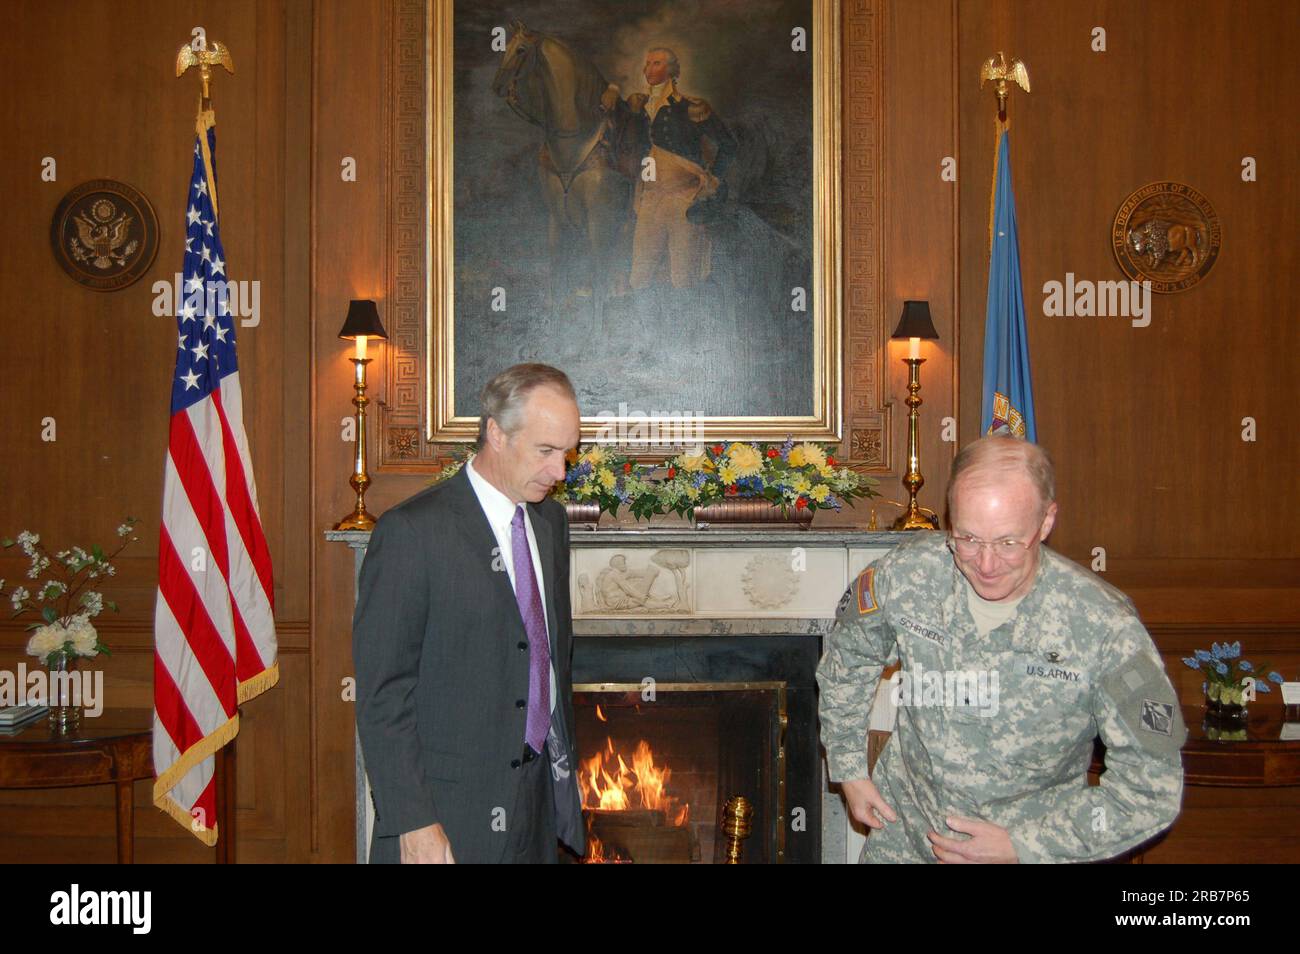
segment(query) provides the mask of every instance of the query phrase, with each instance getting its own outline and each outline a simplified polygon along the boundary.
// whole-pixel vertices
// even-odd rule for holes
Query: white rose
[[[74,630],[72,636],[73,648],[78,655],[88,657],[96,655],[97,635],[94,627],[88,624],[84,624]]]
[[[61,625],[57,624],[42,626],[35,630],[27,645],[27,653],[38,658],[43,661],[49,654],[61,648],[66,639],[66,633]]]

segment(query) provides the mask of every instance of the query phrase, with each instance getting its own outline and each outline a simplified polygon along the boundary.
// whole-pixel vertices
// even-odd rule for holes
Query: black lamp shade
[[[345,339],[355,339],[361,336],[386,340],[387,336],[379,316],[376,304],[373,300],[351,300],[347,316],[338,337]]]
[[[891,338],[896,339],[935,339],[939,337],[931,318],[928,301],[917,301],[909,300],[904,302],[900,321]]]

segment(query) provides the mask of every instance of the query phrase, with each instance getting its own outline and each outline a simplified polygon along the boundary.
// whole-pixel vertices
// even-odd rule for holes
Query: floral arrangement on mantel
[[[16,539],[0,540],[4,548],[19,546],[30,562],[26,577],[35,581],[48,572],[50,577],[32,592],[22,585],[15,586],[7,597],[14,609],[12,619],[28,612],[36,613],[42,619],[27,626],[30,636],[26,651],[51,668],[77,657],[92,657],[100,653],[112,655],[90,621],[106,608],[118,612],[116,603],[104,600],[102,593],[88,588],[94,580],[114,576],[116,571],[111,561],[131,543],[139,539],[133,535],[136,519],[129,517],[116,530],[121,543],[109,554],[96,544],[88,551],[78,546],[52,554],[41,544],[39,535],[24,530]],[[0,579],[0,596],[6,582]]]
[[[1203,687],[1207,701],[1212,707],[1226,707],[1238,710],[1244,705],[1244,679],[1253,678],[1255,691],[1266,693],[1273,691],[1268,681],[1281,684],[1284,680],[1280,673],[1268,667],[1257,669],[1248,660],[1241,657],[1241,642],[1231,643],[1213,643],[1211,651],[1195,650],[1193,656],[1183,658],[1182,662],[1191,669],[1201,671],[1206,677]]]
[[[761,500],[778,507],[783,515],[791,511],[840,510],[846,500],[878,496],[875,480],[837,463],[825,446],[814,442],[796,443],[790,438],[782,443],[722,442],[702,447],[698,454],[682,453],[657,466],[639,462],[621,452],[601,445],[583,445],[568,454],[566,478],[551,493],[561,503],[596,504],[601,512],[615,514],[624,505],[638,520],[672,512],[685,517],[698,508],[729,500]],[[437,483],[456,473],[472,453],[472,448],[441,470],[432,482]]]

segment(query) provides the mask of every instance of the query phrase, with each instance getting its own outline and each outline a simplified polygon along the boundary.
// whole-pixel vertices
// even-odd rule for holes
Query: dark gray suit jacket
[[[457,862],[500,862],[508,839],[498,820],[515,805],[525,727],[529,674],[527,637],[504,563],[512,554],[496,554],[497,541],[464,469],[387,511],[376,523],[361,570],[353,628],[353,650],[357,682],[356,720],[376,812],[370,862],[399,862],[398,835],[438,822],[443,825]],[[563,506],[549,498],[527,507],[539,551],[557,683],[556,721],[571,749],[574,736],[571,681],[572,627],[569,591],[569,530]],[[559,784],[574,786],[568,828],[582,832],[575,773]]]

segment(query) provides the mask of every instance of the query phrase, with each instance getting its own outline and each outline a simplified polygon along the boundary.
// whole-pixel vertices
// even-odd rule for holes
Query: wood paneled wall
[[[272,0],[214,4],[145,2],[54,4],[24,1],[7,5],[0,57],[6,91],[0,114],[6,147],[0,155],[0,180],[6,183],[6,223],[0,231],[0,380],[4,380],[5,490],[0,507],[0,535],[31,529],[53,545],[109,543],[123,515],[138,516],[140,541],[124,553],[107,594],[121,604],[121,615],[104,614],[100,628],[114,655],[104,661],[107,706],[152,706],[152,629],[163,468],[175,342],[175,319],[153,315],[154,281],[171,281],[181,264],[186,185],[191,168],[198,81],[194,74],[174,79],[175,52],[198,24],[233,50],[236,74],[214,79],[223,238],[232,279],[260,282],[260,324],[237,329],[247,428],[263,520],[274,562],[281,674],[278,687],[244,708],[239,745],[239,850],[244,860],[307,859],[311,851],[305,806],[316,802],[309,754],[311,659],[310,369],[308,296],[311,7]],[[49,248],[50,218],[64,193],[92,178],[120,178],[148,196],[160,221],[160,251],[147,276],[123,291],[103,293],[82,289],[61,272]],[[112,787],[52,791],[0,792],[0,860],[113,860]],[[152,807],[150,782],[137,783],[137,858],[144,862],[207,861],[213,853]],[[23,620],[0,624],[0,666],[11,669],[23,659]],[[25,563],[15,551],[2,551],[0,579],[25,580]],[[41,161],[56,159],[57,181],[41,181]],[[56,419],[56,441],[40,439],[45,416]]]
[[[941,340],[925,346],[922,504],[941,510],[954,443],[941,440],[942,418],[956,417],[963,443],[978,432],[993,130],[991,93],[977,89],[978,64],[1000,48],[1028,62],[1035,92],[1012,99],[1013,161],[1041,440],[1057,455],[1062,513],[1053,544],[1081,562],[1105,546],[1108,578],[1135,596],[1188,700],[1199,692],[1199,677],[1181,673],[1175,656],[1217,638],[1240,638],[1294,675],[1300,666],[1300,525],[1286,498],[1297,466],[1296,325],[1287,318],[1296,262],[1297,168],[1295,22],[1285,2],[1220,5],[844,0],[845,124],[877,135],[845,138],[845,167],[873,187],[869,218],[853,217],[864,196],[846,191],[845,280],[847,325],[887,337],[906,298],[928,298]],[[245,707],[240,751],[240,857],[245,860],[349,861],[352,853],[352,711],[342,688],[351,671],[352,554],[320,536],[351,507],[341,420],[351,414],[347,346],[336,338],[350,297],[384,298],[422,266],[398,257],[397,179],[398,65],[423,50],[420,0],[153,4],[142,0],[57,5],[21,0],[0,43],[7,96],[0,108],[8,220],[0,235],[0,358],[8,448],[0,534],[35,528],[52,541],[105,539],[125,512],[144,518],[141,541],[124,561],[116,592],[124,612],[103,626],[116,655],[104,663],[111,705],[149,705],[154,570],[173,325],[151,314],[151,284],[177,270],[196,81],[171,78],[175,49],[197,24],[233,48],[238,74],[216,79],[224,241],[234,277],[261,281],[261,325],[239,331],[248,431],[275,569],[281,684]],[[1188,293],[1157,298],[1151,328],[1134,329],[1115,320],[1043,318],[1041,288],[1048,279],[1121,277],[1109,254],[1109,221],[1135,186],[1164,177],[1188,182],[1209,194],[1224,223],[1224,251],[1208,281]],[[101,176],[129,181],[153,200],[163,232],[154,269],[133,288],[110,295],[80,290],[59,271],[48,250],[48,221],[60,197],[76,183]],[[112,858],[112,794],[106,789],[0,794],[0,860]],[[137,823],[140,860],[206,861],[212,854],[153,809],[141,782]],[[905,371],[896,344],[881,352],[892,467],[881,489],[898,500],[905,447]],[[1198,802],[1164,852],[1193,858],[1227,805],[1261,802],[1219,793]],[[376,514],[421,488],[428,476],[380,472],[368,500]],[[0,667],[21,660],[21,627],[0,625]],[[1260,181],[1240,182],[1240,159],[1256,156]],[[58,158],[58,183],[40,182],[40,160]],[[22,577],[21,561],[0,555],[0,578]],[[58,419],[58,442],[38,439],[43,416]],[[1258,420],[1259,440],[1240,442],[1241,417]],[[1092,27],[1107,28],[1107,53],[1089,50]],[[958,159],[957,183],[940,178],[945,156]],[[383,389],[383,361],[372,364],[373,394]],[[356,160],[356,182],[339,175],[346,157]],[[1286,811],[1285,795],[1263,801]]]

